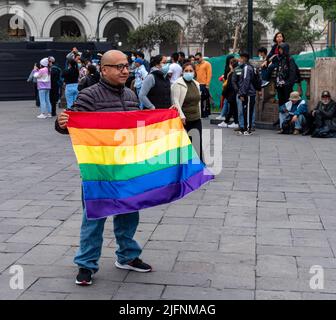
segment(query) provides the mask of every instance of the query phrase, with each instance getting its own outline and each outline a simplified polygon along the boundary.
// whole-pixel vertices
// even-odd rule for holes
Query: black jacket
[[[289,54],[289,48],[288,44],[284,43],[279,46],[283,49],[284,53],[281,55],[279,55],[279,64],[276,69],[276,86],[279,87],[293,87],[294,85],[297,81],[297,68],[294,60]]]
[[[73,84],[78,83],[79,75],[79,71],[78,69],[70,68],[69,69],[65,69],[62,74],[62,76],[64,80],[65,84]]]
[[[336,102],[332,99],[328,105],[322,105],[324,104],[320,101],[314,110],[315,112],[316,110],[316,116],[317,116],[323,119],[326,126],[332,131],[336,131]]]
[[[128,88],[124,87],[119,87],[113,86],[109,84],[102,78],[98,83],[88,88],[84,89],[80,92],[76,101],[74,105],[74,111],[83,112],[105,112],[128,111],[132,111],[139,110],[139,105],[138,100],[135,93]],[[68,130],[61,129],[58,124],[56,119],[55,128],[57,132],[64,134],[68,134]]]
[[[155,83],[154,87],[150,90],[147,96],[148,98],[155,107],[155,108],[160,109],[169,109],[171,106],[171,84],[169,79],[165,77],[164,78],[164,74],[161,71],[157,70],[150,73],[155,77]]]
[[[100,78],[100,74],[101,73],[97,72],[94,74],[90,74],[84,77],[79,83],[78,87],[78,91],[80,91],[86,88],[90,87],[99,82]]]

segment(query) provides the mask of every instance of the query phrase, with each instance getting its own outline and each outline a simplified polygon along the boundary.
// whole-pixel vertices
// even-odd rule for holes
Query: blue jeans
[[[295,129],[299,130],[303,130],[302,129],[306,121],[304,115],[299,115],[297,121],[295,121]],[[282,128],[283,123],[287,116],[287,113],[279,113],[280,128]]]
[[[229,104],[227,99],[224,100],[224,105],[220,115],[222,117],[224,117],[228,114],[229,110]]]
[[[237,99],[238,115],[239,127],[242,128],[244,128],[244,113],[243,104],[238,95],[237,94]]]
[[[46,89],[40,89],[39,92],[40,106],[41,110],[41,114],[44,114],[51,113],[52,109],[51,103],[50,100],[50,90]]]
[[[70,84],[66,85],[65,94],[65,96],[67,104],[67,108],[71,109],[73,106],[77,98],[78,94],[78,84],[74,83],[75,84]]]
[[[137,96],[139,97],[140,96],[141,86],[140,88],[136,88]],[[139,107],[142,111],[144,108],[144,107],[143,103],[140,102],[139,105]]]
[[[83,217],[80,238],[80,246],[74,259],[74,263],[78,265],[80,268],[91,269],[95,274],[99,269],[99,265],[98,265],[101,254],[103,243],[103,235],[106,219],[92,220],[88,220],[83,200]],[[136,232],[139,222],[139,212],[132,213],[114,216],[114,232],[118,248],[116,252],[118,262],[121,264],[126,264],[141,256],[142,250],[137,242],[133,238]]]

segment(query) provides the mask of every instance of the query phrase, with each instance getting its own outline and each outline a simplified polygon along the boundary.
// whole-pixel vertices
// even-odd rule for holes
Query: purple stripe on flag
[[[85,201],[85,205],[88,219],[98,219],[105,218],[112,215],[132,213],[139,210],[164,204],[181,199],[188,194],[196,190],[204,184],[215,178],[207,169],[204,169],[187,180],[176,184],[172,184],[161,188],[154,189],[136,196],[123,199],[89,200]]]

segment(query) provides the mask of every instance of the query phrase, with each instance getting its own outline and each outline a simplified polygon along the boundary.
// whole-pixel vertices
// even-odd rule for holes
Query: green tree
[[[334,0],[299,0],[299,3],[304,5],[307,8],[305,9],[309,9],[316,5],[320,6],[323,8],[324,18],[327,20],[336,20],[336,1]]]
[[[148,50],[150,54],[154,50],[156,46],[163,42],[170,43],[177,43],[181,30],[177,23],[174,21],[166,20],[160,16],[152,16],[148,24],[141,26],[133,31],[129,32],[128,37],[128,41],[130,45],[137,49],[144,49]]]
[[[314,14],[311,14],[299,8],[299,4],[298,0],[282,0],[275,8],[274,14],[271,20],[272,24],[275,29],[279,30],[285,34],[286,38],[286,42],[288,42],[291,48],[291,53],[298,53],[304,50],[307,45],[310,45],[314,52],[313,42],[317,40],[321,37],[321,31],[312,29],[310,24],[312,18]]]
[[[226,10],[205,7],[202,0],[197,0],[193,2],[191,9],[191,18],[188,22],[186,29],[193,34],[195,39],[202,45],[205,43],[205,39],[212,41],[217,41],[223,43],[222,50],[226,52],[233,47],[235,51],[239,51],[239,49],[245,49],[247,45],[247,29],[245,27],[247,23],[247,0],[238,0],[238,1],[235,7]],[[268,20],[269,16],[272,11],[272,8],[270,0],[254,0],[255,11],[263,20]],[[259,46],[263,29],[261,23],[255,23],[254,34],[254,43],[256,48]]]

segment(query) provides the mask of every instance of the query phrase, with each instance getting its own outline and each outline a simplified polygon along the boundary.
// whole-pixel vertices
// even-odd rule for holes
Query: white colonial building
[[[0,28],[3,32],[7,30],[11,37],[23,37],[36,41],[53,41],[65,35],[80,37],[88,41],[94,41],[98,38],[102,41],[118,41],[123,49],[127,50],[127,35],[129,31],[147,23],[152,15],[160,15],[168,20],[172,20],[179,24],[184,29],[190,13],[192,0],[118,0],[112,1],[96,0],[0,0]],[[178,49],[193,52],[204,49],[206,55],[218,55],[223,53],[221,43],[208,41],[204,46],[196,42],[188,43],[188,49],[182,36],[180,43],[175,46],[165,47],[165,51]],[[202,5],[226,9],[235,6],[237,0],[204,0]],[[262,35],[262,45],[271,46],[274,30],[255,15],[255,20],[264,25],[264,31]],[[101,16],[98,29],[98,17],[101,10]],[[15,16],[22,17],[16,20]]]

